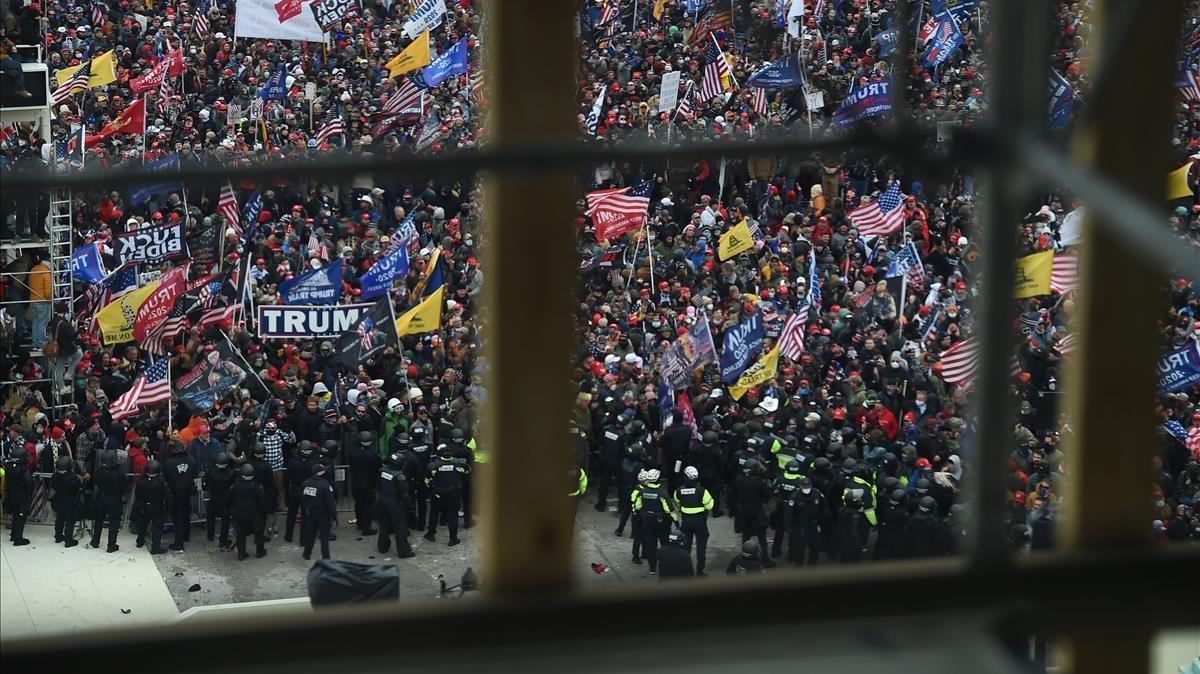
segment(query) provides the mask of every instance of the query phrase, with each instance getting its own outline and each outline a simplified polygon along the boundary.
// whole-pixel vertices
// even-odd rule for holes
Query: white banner
[[[411,17],[405,23],[403,30],[407,37],[414,39],[423,32],[434,28],[441,24],[444,16],[448,12],[444,0],[423,0],[419,6],[414,10]]]
[[[282,339],[297,339],[333,337],[353,328],[358,319],[375,305],[367,302],[367,304],[311,306],[276,305],[257,305],[257,312],[259,336],[263,338]]]
[[[324,42],[324,33],[318,24],[306,0],[236,0],[236,9],[235,38],[256,38],[298,40],[312,42]]]
[[[682,75],[681,71],[672,71],[663,75],[661,88],[661,92],[658,110],[660,112],[670,112],[675,109],[678,100],[680,80]]]

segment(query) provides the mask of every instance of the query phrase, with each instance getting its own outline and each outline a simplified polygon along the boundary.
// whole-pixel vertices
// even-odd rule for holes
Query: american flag
[[[176,338],[187,330],[188,324],[186,316],[187,309],[190,302],[186,294],[177,298],[166,318],[152,329],[147,335],[142,345],[152,356],[165,356],[169,351],[168,345],[173,343]]]
[[[728,62],[718,44],[713,36],[706,52],[704,75],[700,93],[702,101],[707,101],[732,89],[732,72]]]
[[[173,88],[171,85],[171,76],[164,76],[160,84],[158,94],[156,106],[158,113],[166,119],[170,110],[171,98],[174,94]]]
[[[227,181],[221,189],[217,211],[223,218],[228,226],[232,228],[239,238],[242,236],[242,229],[239,218],[240,214],[237,202],[237,196],[230,182]]]
[[[403,83],[389,98],[382,108],[382,113],[389,116],[410,113],[412,108],[421,109],[421,103],[424,92],[414,84],[411,79],[406,78]]]
[[[807,304],[792,313],[783,326],[779,340],[780,354],[794,361],[798,361],[804,351],[804,330],[808,318],[809,308]]]
[[[52,94],[52,100],[55,105],[60,105],[66,101],[73,95],[78,92],[85,91],[89,88],[89,84],[91,72],[91,61],[88,61],[81,67],[69,78],[56,88]]]
[[[210,27],[208,15],[211,8],[211,0],[198,0],[193,21],[193,33],[199,37],[204,37],[208,32]]]
[[[344,136],[345,128],[340,116],[335,114],[332,107],[327,115],[325,124],[317,133],[315,137],[316,143],[319,146],[325,143],[333,136]]]
[[[632,187],[608,189],[590,192],[587,196],[588,207],[586,213],[590,218],[601,206],[607,210],[613,210],[623,215],[645,215],[647,210],[653,185],[652,181],[645,181]]]
[[[686,118],[691,116],[694,112],[693,105],[692,96],[694,89],[691,82],[689,80],[689,85],[680,100],[676,111],[676,115],[682,115]]]
[[[1076,333],[1071,333],[1060,338],[1055,345],[1055,349],[1058,351],[1060,355],[1065,356],[1071,353],[1076,349],[1077,337]]]
[[[751,106],[754,111],[760,116],[765,116],[767,112],[767,95],[765,89],[756,87],[752,93]]]
[[[859,235],[864,237],[886,235],[901,227],[904,220],[904,211],[902,204],[904,196],[900,193],[898,182],[894,182],[877,200],[850,211],[847,215],[853,225],[858,231]]]
[[[970,388],[975,378],[979,360],[978,341],[972,337],[954,344],[941,355],[942,370],[941,374],[944,381],[949,384],[953,384],[965,389]]]
[[[110,408],[113,420],[118,420],[136,413],[144,406],[169,400],[171,395],[171,385],[168,375],[169,358],[161,358],[152,362],[133,384],[131,389],[114,401]]]
[[[202,330],[219,325],[224,321],[228,321],[232,323],[235,319],[238,310],[243,305],[239,302],[228,306],[211,308],[201,315],[197,326]]]
[[[608,0],[602,8],[596,26],[603,26],[617,17],[619,13],[619,4],[618,0]]]
[[[816,256],[814,250],[809,250],[810,262],[810,268],[809,281],[810,285],[809,292],[809,301],[811,306],[815,307],[819,310],[822,300],[821,286],[817,268]]]
[[[91,5],[91,23],[93,27],[98,29],[103,25],[106,12],[104,7],[100,3],[92,2]]]
[[[1188,428],[1185,443],[1185,447],[1195,460],[1200,460],[1200,420],[1193,416],[1192,425]]]
[[[690,44],[695,45],[699,44],[712,33],[726,30],[733,27],[732,15],[729,11],[721,11],[709,15],[699,21],[696,26],[689,40]]]
[[[482,105],[487,103],[485,95],[485,81],[483,69],[478,69],[470,76],[471,90],[472,96],[477,104]]]
[[[1062,295],[1075,290],[1079,287],[1078,276],[1078,255],[1069,254],[1055,254],[1051,275],[1051,290]]]
[[[1181,61],[1178,69],[1176,85],[1182,97],[1185,101],[1192,102],[1200,101],[1200,85],[1197,81],[1197,75],[1195,70],[1187,65],[1186,61]]]

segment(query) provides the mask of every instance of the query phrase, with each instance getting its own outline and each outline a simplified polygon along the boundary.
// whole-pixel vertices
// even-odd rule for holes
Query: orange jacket
[[[51,271],[47,264],[43,261],[32,267],[29,274],[30,300],[39,301],[49,301],[53,299],[52,278]]]

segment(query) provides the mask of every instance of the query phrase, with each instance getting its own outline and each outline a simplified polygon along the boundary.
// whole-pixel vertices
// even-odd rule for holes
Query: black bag
[[[320,560],[313,565],[307,576],[308,593],[313,606],[357,603],[375,600],[388,600],[395,601],[399,600],[400,578],[399,568],[395,565],[373,565],[333,560]]]

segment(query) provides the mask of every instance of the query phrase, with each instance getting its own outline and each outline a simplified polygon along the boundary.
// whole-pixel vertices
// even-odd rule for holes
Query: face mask
[[[1164,507],[1165,505],[1165,501],[1163,500],[1159,500],[1155,501],[1155,507],[1160,508]]]
[[[807,494],[811,493],[811,488],[806,487],[801,489],[802,493]]]

